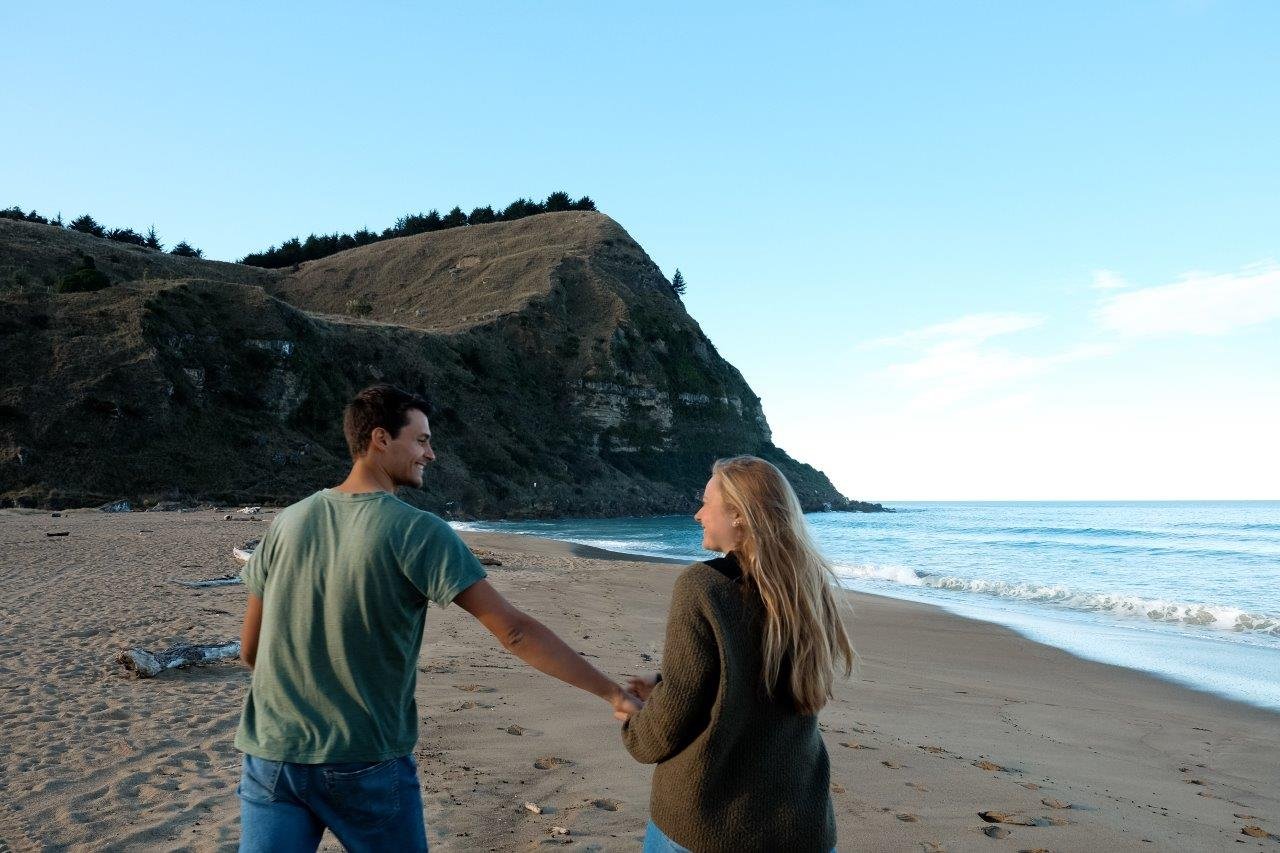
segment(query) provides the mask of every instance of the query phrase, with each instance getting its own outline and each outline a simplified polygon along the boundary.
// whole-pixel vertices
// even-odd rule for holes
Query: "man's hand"
[[[644,702],[632,693],[619,688],[617,693],[611,700],[615,719],[625,723],[635,713],[642,709]]]
[[[630,692],[643,701],[647,701],[653,689],[658,682],[659,678],[658,673],[647,676],[633,676],[628,678],[628,687]]]

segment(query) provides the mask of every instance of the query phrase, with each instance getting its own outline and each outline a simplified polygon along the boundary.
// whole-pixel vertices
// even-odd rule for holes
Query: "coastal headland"
[[[841,851],[1083,851],[1279,849],[1280,824],[1280,716],[1120,668],[1084,661],[991,624],[967,620],[927,606],[853,594],[852,630],[862,663],[820,717],[829,752]],[[192,589],[171,582],[215,577],[236,571],[232,548],[261,533],[273,517],[206,512],[113,513],[0,510],[0,675],[0,850],[233,849],[238,837],[238,755],[231,743],[250,672],[236,663],[212,664],[137,680],[114,660],[122,649],[235,638],[246,598],[242,585]],[[605,704],[539,674],[503,652],[486,632],[458,608],[431,609],[419,668],[420,768],[432,849],[466,851],[533,850],[572,841],[571,850],[637,850],[646,818],[650,769],[629,759]],[[464,533],[497,587],[617,678],[660,668],[668,596],[681,567],[533,537]]]
[[[0,218],[0,423],[0,505],[59,509],[127,500],[134,508],[222,503],[287,504],[344,475],[349,459],[341,428],[341,409],[361,387],[385,381],[431,397],[439,461],[425,487],[405,495],[420,506],[453,518],[621,516],[692,512],[712,459],[744,452],[767,458],[785,472],[807,510],[882,510],[881,505],[848,499],[818,470],[775,446],[761,401],[738,370],[721,356],[652,259],[618,222],[597,211],[566,211],[386,239],[278,270],[183,257],[51,225]]]

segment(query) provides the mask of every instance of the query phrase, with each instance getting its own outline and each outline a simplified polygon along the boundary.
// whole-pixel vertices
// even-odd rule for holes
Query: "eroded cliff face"
[[[340,479],[348,463],[340,428],[342,405],[358,388],[382,380],[427,393],[439,407],[433,421],[439,455],[423,490],[405,496],[445,515],[496,517],[691,512],[714,457],[745,452],[769,457],[789,476],[807,508],[854,508],[813,468],[796,462],[773,445],[760,400],[685,311],[656,266],[620,226],[601,214],[574,212],[402,238],[325,258],[283,275],[235,265],[182,260],[38,225],[0,221],[0,271],[25,264],[31,281],[71,268],[83,253],[103,257],[114,286],[95,293],[57,294],[36,284],[7,290],[0,301],[0,354],[7,368],[0,384],[0,501],[37,506],[87,505],[115,499],[286,503]]]

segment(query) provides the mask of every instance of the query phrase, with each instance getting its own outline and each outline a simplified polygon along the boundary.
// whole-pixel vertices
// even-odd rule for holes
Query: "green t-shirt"
[[[305,763],[380,761],[409,754],[417,741],[416,670],[428,602],[447,605],[461,592],[486,576],[484,570],[455,532],[441,519],[383,492],[353,495],[325,489],[282,510],[240,575],[251,593],[263,599],[262,625],[254,672],[234,746],[264,759]]]

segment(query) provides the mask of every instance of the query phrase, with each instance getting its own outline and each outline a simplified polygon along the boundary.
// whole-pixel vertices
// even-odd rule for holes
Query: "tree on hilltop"
[[[573,209],[572,201],[567,193],[562,191],[557,191],[550,194],[545,201],[544,205],[546,212],[557,212],[568,211]]]
[[[482,208],[478,207],[473,210],[468,217],[468,223],[471,225],[485,224],[497,221],[498,216],[491,206],[486,206]]]
[[[175,245],[169,254],[182,257],[203,258],[203,250],[193,247],[184,240]]]
[[[500,216],[502,220],[513,220],[542,213],[545,210],[542,204],[523,198],[519,198],[507,206],[502,212]]]
[[[159,251],[163,251],[163,246],[155,230],[154,225],[151,225],[145,237],[145,247]]]
[[[69,227],[73,230],[99,237],[105,237],[105,230],[90,214],[84,214],[71,222]]]
[[[457,206],[456,206],[446,214],[441,221],[442,228],[451,228],[463,226],[468,224],[468,216]]]
[[[112,229],[106,232],[105,236],[109,239],[118,242],[125,243],[142,247],[146,245],[146,238],[129,227],[121,229]]]
[[[597,208],[595,203],[589,196],[583,196],[574,203],[573,208],[577,210],[588,211],[595,211]]]
[[[681,271],[677,269],[673,277],[671,284],[672,290],[679,296],[683,296],[686,291],[686,281]]]
[[[425,215],[421,213],[413,214],[408,214],[399,218],[393,227],[384,232],[384,238],[406,236],[438,230],[441,226],[441,217],[437,210],[432,209]]]

